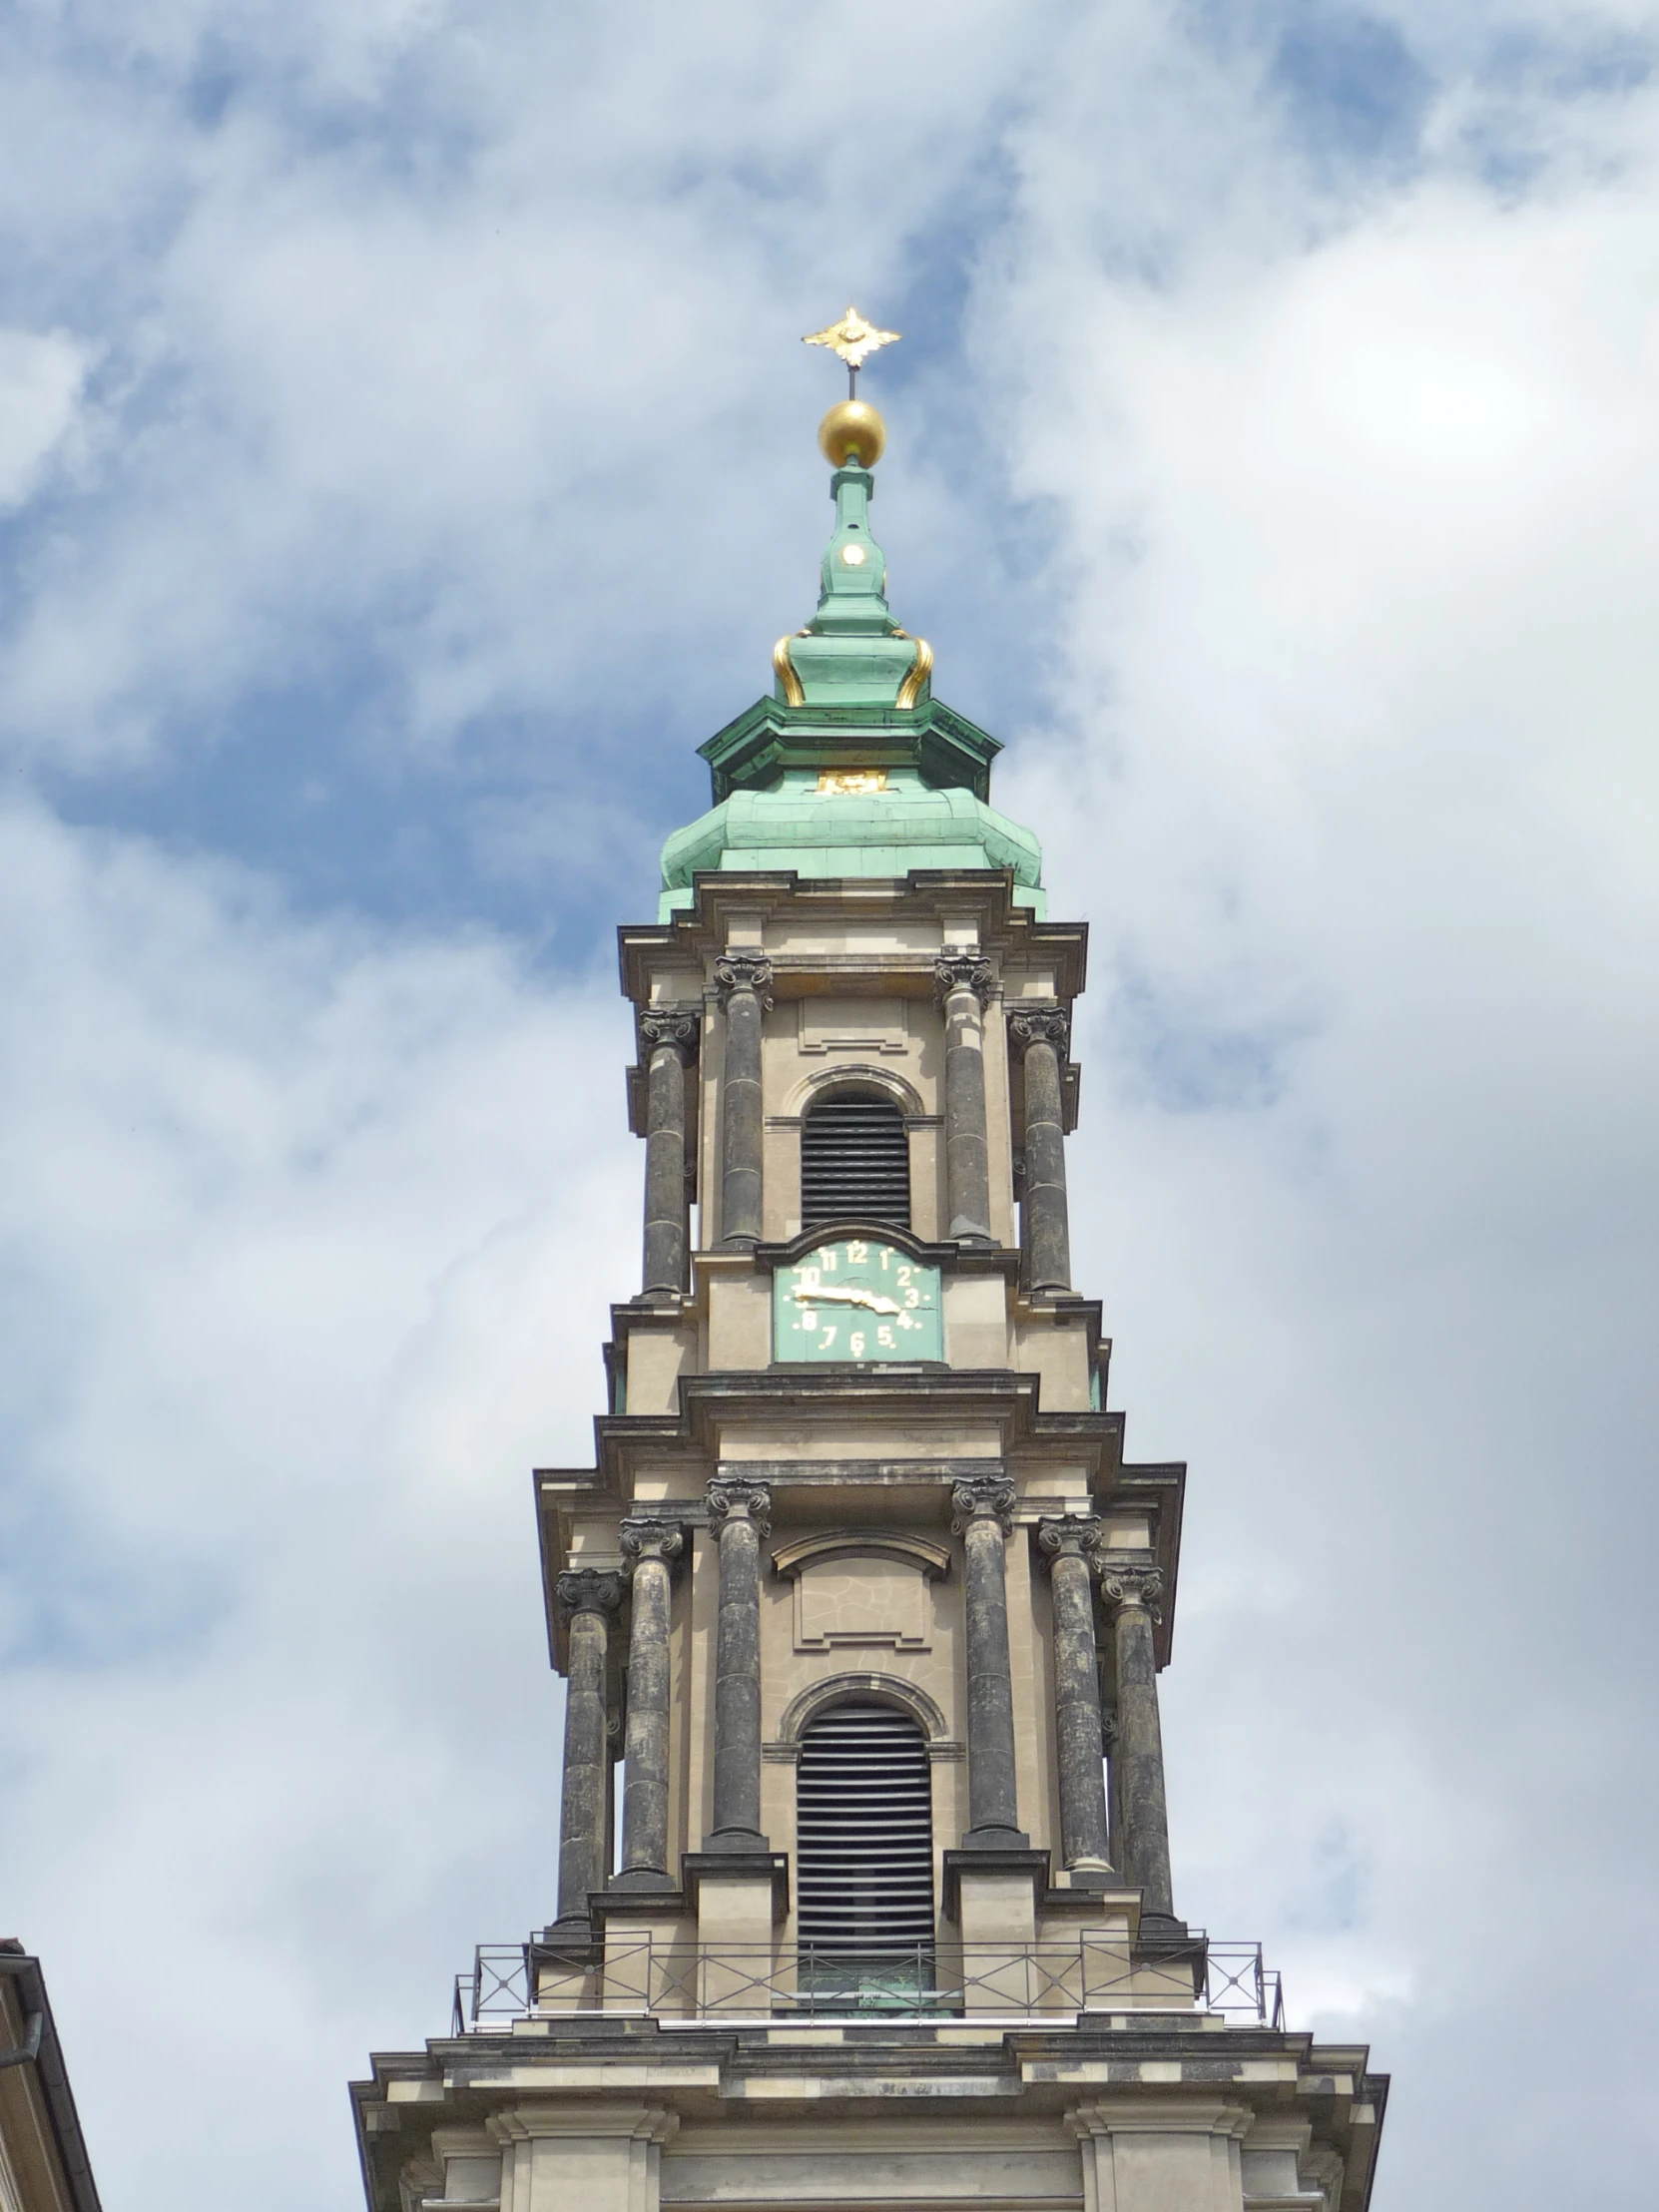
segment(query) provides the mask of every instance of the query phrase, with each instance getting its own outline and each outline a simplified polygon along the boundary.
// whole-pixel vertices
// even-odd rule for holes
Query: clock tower
[[[931,650],[892,619],[870,513],[884,428],[854,389],[860,362],[889,337],[852,312],[816,338],[849,365],[849,393],[820,428],[835,515],[813,620],[774,648],[772,690],[706,743],[713,806],[666,844],[658,918],[620,931],[621,980],[638,1024],[628,1112],[645,1150],[640,1287],[614,1311],[594,1464],[535,1475],[552,1660],[567,1686],[554,1910],[526,1939],[480,1946],[446,2032],[415,2053],[381,2054],[353,2092],[371,2212],[814,2212],[855,2204],[895,2212],[1365,2212],[1386,2091],[1363,2047],[1323,2045],[1288,2024],[1257,1944],[1214,1941],[1180,1915],[1172,1889],[1157,1684],[1173,1635],[1185,1469],[1126,1460],[1099,1305],[1073,1283],[1065,1144],[1079,1113],[1070,1011],[1085,982],[1086,927],[1048,917],[1037,840],[989,803],[996,740],[933,695]]]

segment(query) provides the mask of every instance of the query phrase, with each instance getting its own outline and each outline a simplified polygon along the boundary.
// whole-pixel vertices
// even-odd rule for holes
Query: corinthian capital
[[[557,1577],[555,1591],[558,1604],[567,1617],[585,1613],[610,1613],[620,1608],[624,1585],[623,1575],[615,1570],[569,1569]]]
[[[1103,1541],[1104,1523],[1095,1515],[1069,1514],[1062,1517],[1040,1520],[1037,1529],[1038,1546],[1045,1565],[1051,1570],[1056,1560],[1064,1557],[1082,1558],[1092,1566]]]
[[[967,1476],[952,1485],[953,1531],[960,1533],[971,1520],[994,1519],[1005,1537],[1011,1532],[1015,1485],[1011,1478],[999,1475]]]
[[[633,1517],[622,1521],[619,1533],[620,1546],[631,1567],[645,1560],[661,1561],[673,1571],[673,1564],[684,1550],[684,1530],[678,1522],[647,1517]]]
[[[1102,1590],[1109,1602],[1119,1608],[1137,1606],[1147,1611],[1154,1620],[1161,1620],[1157,1602],[1162,1597],[1164,1585],[1161,1570],[1154,1565],[1128,1563],[1109,1567],[1102,1575]]]
[[[773,963],[764,955],[745,953],[728,953],[717,958],[714,964],[714,977],[724,1005],[736,990],[749,990],[760,996],[765,1005],[771,1006],[770,991],[773,978]]]
[[[701,1019],[695,1009],[678,1006],[653,1007],[644,1008],[639,1015],[639,1031],[643,1047],[649,1052],[666,1047],[674,1050],[683,1064],[687,1061],[695,1047]]]
[[[942,955],[935,961],[934,972],[936,992],[941,999],[948,997],[951,992],[963,989],[971,991],[982,1010],[988,998],[993,977],[993,970],[990,962],[978,954],[966,951]]]
[[[1049,1044],[1063,1063],[1069,1050],[1070,1012],[1065,1007],[1049,1006],[1011,1012],[1008,1021],[1008,1032],[1017,1052],[1022,1055],[1032,1044]]]
[[[718,1530],[729,1518],[745,1519],[752,1523],[763,1540],[769,1533],[772,1498],[770,1487],[762,1482],[737,1478],[718,1478],[708,1484],[706,1492],[710,1523]]]

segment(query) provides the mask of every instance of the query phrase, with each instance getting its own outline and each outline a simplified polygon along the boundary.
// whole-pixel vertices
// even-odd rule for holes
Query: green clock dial
[[[943,1359],[939,1272],[886,1244],[864,1239],[831,1241],[810,1253],[798,1266],[775,1271],[775,1358],[781,1362],[824,1361],[865,1363]]]

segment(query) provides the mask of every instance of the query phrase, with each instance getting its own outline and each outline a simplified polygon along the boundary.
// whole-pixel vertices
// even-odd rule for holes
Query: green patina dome
[[[885,562],[867,519],[875,482],[868,469],[842,466],[830,478],[837,522],[823,561],[821,597],[813,622],[774,650],[775,689],[699,749],[711,767],[715,806],[669,838],[662,855],[661,919],[692,906],[698,872],[793,870],[804,878],[902,877],[912,869],[1012,871],[1014,902],[1044,916],[1039,840],[988,805],[989,773],[999,742],[931,695],[931,650],[894,623],[885,598]]]
[[[691,905],[696,872],[747,868],[792,869],[804,877],[901,877],[912,868],[1013,870],[1016,902],[1044,913],[1040,847],[1033,833],[998,813],[966,788],[931,788],[915,769],[889,771],[884,791],[852,794],[820,791],[817,769],[787,769],[774,790],[741,789],[669,838],[663,852],[662,918]]]

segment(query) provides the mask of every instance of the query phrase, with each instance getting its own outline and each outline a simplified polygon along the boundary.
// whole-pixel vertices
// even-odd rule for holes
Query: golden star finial
[[[897,341],[901,333],[879,329],[864,318],[853,305],[849,305],[841,319],[818,332],[807,334],[802,341],[825,346],[836,354],[851,371],[855,372],[871,352],[888,343]]]

